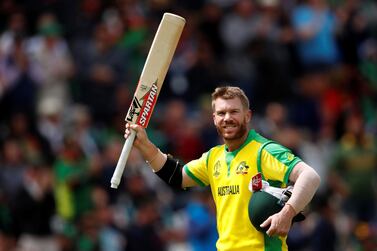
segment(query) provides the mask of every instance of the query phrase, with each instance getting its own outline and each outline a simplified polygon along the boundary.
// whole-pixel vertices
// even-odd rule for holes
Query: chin
[[[246,125],[242,125],[242,124],[234,128],[235,129],[227,132],[226,131],[224,128],[216,126],[218,133],[224,140],[237,140],[243,137],[243,135],[247,132],[247,128]]]
[[[226,140],[234,140],[239,138],[239,133],[237,132],[233,133],[230,133],[232,134],[226,133],[222,134],[222,137]]]
[[[223,131],[221,131],[221,134],[220,134],[224,140],[237,140],[243,137],[245,133],[247,133],[246,127],[240,127],[233,131],[227,133]]]

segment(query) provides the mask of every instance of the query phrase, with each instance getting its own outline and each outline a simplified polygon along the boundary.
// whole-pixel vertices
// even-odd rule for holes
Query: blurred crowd
[[[164,12],[173,12],[186,18],[187,22],[147,131],[152,141],[162,149],[185,162],[198,157],[212,146],[221,143],[212,124],[210,94],[216,86],[226,84],[237,85],[243,88],[251,100],[253,115],[251,126],[265,136],[273,139],[288,147],[314,168],[322,177],[321,187],[307,211],[307,220],[293,226],[287,240],[292,251],[344,250],[348,251],[377,250],[377,2],[369,0],[79,0],[1,0],[0,5],[0,251],[125,251],[164,250],[185,251],[214,250],[217,236],[214,208],[208,189],[193,189],[185,192],[173,191],[162,183],[151,171],[136,150],[131,152],[120,187],[116,190],[110,188],[110,180],[123,144],[124,119],[155,32]]]

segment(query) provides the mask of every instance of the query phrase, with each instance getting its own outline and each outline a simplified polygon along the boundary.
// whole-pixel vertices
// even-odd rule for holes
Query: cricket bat
[[[125,120],[129,123],[137,124],[146,128],[148,124],[159,94],[180,37],[184,26],[186,22],[184,18],[171,13],[164,13],[164,14],[154,38],[147,57],[135,92]],[[130,152],[136,135],[135,131],[131,130],[131,132],[124,144],[116,167],[111,180],[111,187],[116,189],[119,184]]]

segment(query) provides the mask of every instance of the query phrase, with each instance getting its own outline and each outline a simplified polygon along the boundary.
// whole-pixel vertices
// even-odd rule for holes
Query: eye
[[[232,110],[231,113],[232,115],[240,113],[239,112],[239,110]]]
[[[224,116],[225,114],[225,112],[223,111],[218,111],[217,114],[219,116]]]

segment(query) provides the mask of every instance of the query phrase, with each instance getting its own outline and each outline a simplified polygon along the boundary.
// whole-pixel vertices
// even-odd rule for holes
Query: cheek
[[[219,123],[217,118],[215,117],[214,116],[213,121],[214,125],[217,126],[218,124]]]
[[[215,126],[217,126],[221,124],[222,120],[222,118],[215,116],[214,115],[213,121]]]

